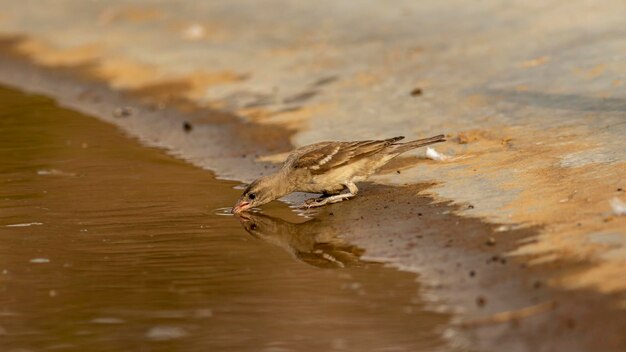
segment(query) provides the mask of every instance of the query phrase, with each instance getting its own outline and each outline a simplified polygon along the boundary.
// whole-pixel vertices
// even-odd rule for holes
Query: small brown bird
[[[405,137],[401,136],[383,140],[374,140],[347,142],[322,142],[298,148],[291,153],[277,173],[257,179],[247,187],[232,210],[233,213],[238,213],[269,202],[293,192],[323,193],[321,197],[307,200],[303,207],[316,207],[338,202],[354,197],[357,193],[358,189],[355,183],[366,179],[395,157],[407,151],[424,146],[445,141],[444,134],[405,143],[397,143]]]

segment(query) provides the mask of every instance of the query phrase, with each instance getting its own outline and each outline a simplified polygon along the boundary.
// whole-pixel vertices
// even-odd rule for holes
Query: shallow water
[[[318,233],[319,226],[292,226],[286,221],[258,216],[240,221],[230,216],[221,216],[217,209],[231,205],[239,194],[235,183],[215,180],[210,173],[188,165],[154,149],[142,147],[111,126],[56,106],[50,99],[0,88],[0,351],[69,351],[155,351],[431,351],[445,348],[439,334],[448,317],[424,310],[414,275],[358,260],[361,251],[334,238],[326,238]],[[267,207],[279,215],[289,212],[281,203]]]

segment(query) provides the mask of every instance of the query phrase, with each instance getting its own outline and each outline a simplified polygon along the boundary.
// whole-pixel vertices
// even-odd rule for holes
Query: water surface
[[[414,275],[358,261],[359,249],[320,235],[313,241],[303,229],[313,229],[312,237],[324,225],[292,226],[280,220],[261,218],[262,229],[231,217],[216,215],[214,209],[231,205],[239,194],[235,183],[216,180],[210,173],[188,165],[154,149],[145,148],[109,125],[60,107],[49,99],[0,88],[0,351],[310,351],[430,351],[444,349],[439,334],[448,317],[425,311]],[[276,204],[268,208],[285,213],[285,206]],[[326,253],[346,263],[332,264]]]

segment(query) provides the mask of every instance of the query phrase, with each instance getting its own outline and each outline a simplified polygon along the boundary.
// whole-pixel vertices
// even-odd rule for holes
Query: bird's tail
[[[404,143],[395,144],[396,148],[395,150],[399,153],[403,153],[410,150],[429,145],[445,141],[445,135],[438,135],[432,137],[416,140]]]

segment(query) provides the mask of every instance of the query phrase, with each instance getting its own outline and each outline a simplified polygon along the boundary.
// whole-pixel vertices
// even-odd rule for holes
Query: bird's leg
[[[302,207],[307,207],[313,204],[324,201],[327,198],[332,196],[333,194],[325,192],[319,197],[317,198],[312,198],[305,200],[304,205],[303,203]]]
[[[303,205],[304,208],[320,207],[329,204],[340,202],[353,197],[357,194],[358,190],[357,186],[351,182],[345,185],[348,190],[348,193],[341,193],[336,195],[332,195],[315,199],[311,202],[307,201]]]
[[[355,183],[351,182],[350,182],[346,184],[347,189],[348,187],[349,192],[352,196],[356,196],[357,192],[358,194],[358,189]]]

